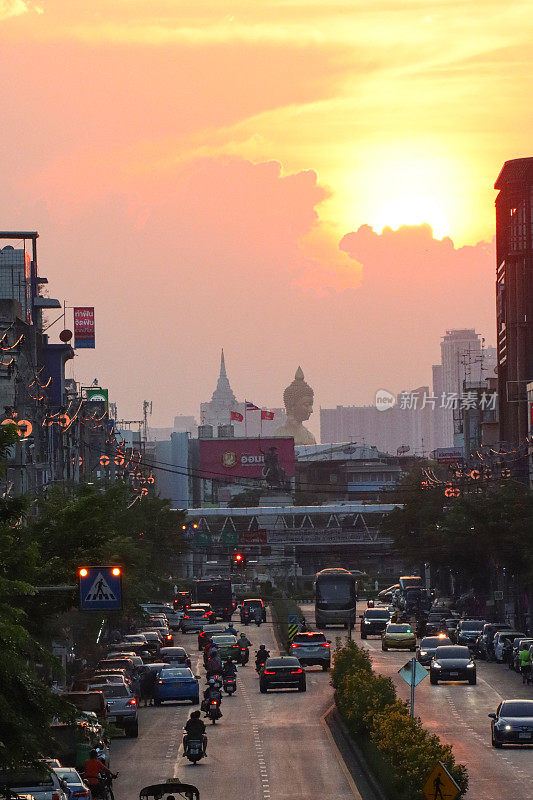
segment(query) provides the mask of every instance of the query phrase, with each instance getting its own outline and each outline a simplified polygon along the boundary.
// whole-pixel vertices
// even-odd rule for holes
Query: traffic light
[[[232,554],[232,566],[233,570],[244,570],[246,567],[246,556],[239,552]]]

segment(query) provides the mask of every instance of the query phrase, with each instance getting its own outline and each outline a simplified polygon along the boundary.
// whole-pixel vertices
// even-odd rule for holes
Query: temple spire
[[[220,372],[219,378],[227,378],[225,363],[224,351],[222,347],[221,353]]]

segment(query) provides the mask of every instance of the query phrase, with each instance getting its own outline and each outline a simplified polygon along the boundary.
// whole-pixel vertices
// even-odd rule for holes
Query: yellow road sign
[[[438,762],[428,777],[423,787],[423,793],[425,800],[456,800],[460,793],[460,789],[450,774],[442,763]]]
[[[292,624],[292,623],[288,625],[288,637],[290,642],[292,642],[298,632],[298,625],[296,624]]]

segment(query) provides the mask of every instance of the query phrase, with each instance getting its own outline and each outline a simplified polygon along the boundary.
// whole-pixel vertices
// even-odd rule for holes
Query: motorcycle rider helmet
[[[266,648],[264,644],[260,644],[259,650],[265,650]]]
[[[214,678],[212,677],[211,677],[208,682],[210,686],[214,686],[216,682]]]

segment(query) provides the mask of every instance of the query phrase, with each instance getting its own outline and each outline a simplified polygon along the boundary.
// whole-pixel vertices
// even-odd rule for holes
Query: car
[[[382,634],[382,650],[386,651],[390,649],[408,649],[413,652],[416,650],[416,636],[410,624],[404,623],[389,623]]]
[[[381,635],[390,621],[391,617],[390,613],[387,609],[377,608],[372,609],[367,609],[361,617],[361,639],[365,639],[370,635]]]
[[[491,622],[485,624],[477,639],[475,650],[479,657],[487,659],[493,657],[493,641],[496,633],[501,630],[509,630],[510,626],[509,623],[501,622]]]
[[[73,800],[77,798],[81,800],[91,800],[91,793],[89,787],[83,780],[77,770],[69,767],[55,767],[54,772],[63,783],[63,787],[65,788],[68,795],[68,800]]]
[[[459,619],[455,617],[445,618],[446,632],[448,636],[452,643],[456,643],[456,633]]]
[[[193,705],[199,703],[199,680],[192,672],[190,668],[185,666],[177,666],[165,664],[159,673],[155,686],[154,702],[158,707],[162,702],[172,700],[190,700]]]
[[[107,656],[108,658],[125,657],[129,658],[132,662],[135,667],[138,668],[142,666],[143,662],[142,658],[138,655],[134,653],[128,652],[117,652],[111,651]]]
[[[216,623],[214,624],[207,624],[203,626],[202,630],[199,631],[198,636],[198,648],[201,652],[211,638],[212,634],[222,634],[226,628],[226,623]]]
[[[425,636],[434,636],[441,632],[444,632],[445,623],[443,623],[444,616],[439,612],[435,612],[431,610],[428,615],[425,627]]]
[[[127,649],[137,654],[142,650],[145,649],[146,639],[144,635],[139,633],[131,634],[125,635],[120,643],[125,651]]]
[[[260,674],[260,693],[266,693],[269,689],[280,688],[295,688],[302,692],[306,692],[306,678],[304,669],[297,658],[290,656],[280,656],[278,657],[271,657],[267,659]]]
[[[165,617],[161,615],[162,616],[152,616],[149,620],[149,625],[145,626],[148,628],[154,629],[162,635],[162,642],[168,645],[173,645],[173,635],[168,627],[168,623]]]
[[[137,701],[130,689],[126,685],[120,684],[103,684],[92,687],[103,693],[108,709],[107,721],[115,723],[118,727],[123,727],[125,732],[126,736],[136,738],[138,735],[138,714]]]
[[[110,673],[100,672],[94,674],[92,677],[85,680],[86,685],[89,689],[96,685],[100,685],[104,683],[109,684],[122,684],[129,685],[129,682],[124,674],[118,673]]]
[[[61,695],[65,700],[75,706],[79,711],[86,712],[94,712],[100,721],[104,720],[107,715],[107,711],[105,699],[103,693],[92,686],[89,690],[80,690],[65,692]]]
[[[145,651],[143,652],[149,652],[153,656],[157,656],[162,645],[162,638],[158,631],[159,630],[153,630],[144,630],[143,634],[146,640]]]
[[[240,653],[241,649],[236,636],[231,634],[214,634],[211,638],[212,642],[217,645],[221,660],[223,661],[229,658],[236,661],[240,660]]]
[[[183,611],[177,608],[172,607],[162,603],[147,603],[141,604],[141,609],[149,616],[157,614],[163,614],[167,620],[170,628],[175,629],[179,629],[181,620],[183,616]]]
[[[476,685],[476,666],[471,657],[468,646],[452,645],[437,647],[433,658],[430,664],[430,684],[437,685],[440,680],[449,681],[459,681],[466,680],[472,685]]]
[[[518,632],[511,629],[507,629],[496,632],[493,643],[494,655],[496,662],[503,663],[504,647],[509,640],[512,642],[515,638],[525,638],[526,634],[522,632]]]
[[[203,630],[203,626],[208,623],[212,617],[204,608],[195,608],[191,606],[186,609],[184,616],[181,622],[181,629],[183,633],[188,633],[192,631],[199,631]]]
[[[448,646],[454,644],[444,633],[437,636],[425,637],[421,640],[416,652],[416,656],[419,663],[426,667],[429,667],[431,661],[435,654],[437,647],[442,646]]]
[[[501,702],[495,712],[488,715],[491,720],[491,740],[493,748],[500,748],[505,744],[533,744],[533,700],[527,699],[509,699]]]
[[[67,800],[65,792],[58,777],[46,762],[42,761],[42,770],[33,766],[20,767],[12,770],[4,768],[0,769],[0,785],[10,790],[11,796],[25,796],[37,800]]]
[[[303,666],[320,665],[323,671],[327,671],[331,665],[331,642],[328,640],[323,632],[302,632],[297,633],[291,644],[291,655],[295,656]]]
[[[189,609],[202,610],[208,615],[210,621],[213,622],[215,621],[215,614],[213,609],[210,603],[205,602],[197,602],[193,603],[190,603],[185,610],[185,614]]]
[[[130,658],[123,658],[125,657],[117,658],[105,658],[98,662],[96,669],[99,670],[125,670],[129,678],[131,678],[135,671],[135,667]]]
[[[255,619],[255,614],[257,609],[260,609],[263,622],[266,622],[266,608],[263,600],[259,598],[247,598],[242,601],[240,609],[240,615],[241,623],[245,624],[250,621]]]
[[[473,619],[461,619],[457,625],[456,634],[456,644],[466,646],[474,648],[476,641],[486,622],[486,620]]]
[[[165,647],[160,649],[160,657],[163,662],[168,663],[172,663],[173,666],[180,664],[191,668],[191,661],[185,649],[181,647],[172,647]]]

